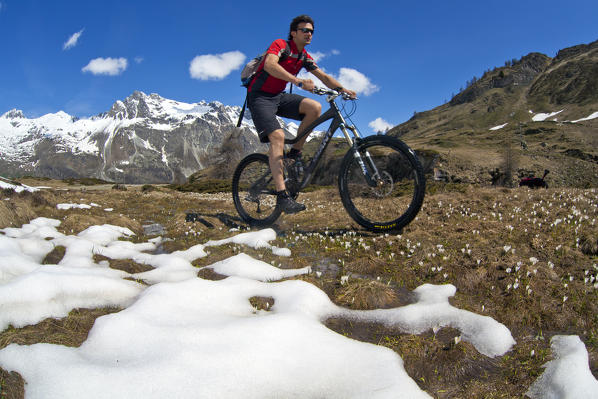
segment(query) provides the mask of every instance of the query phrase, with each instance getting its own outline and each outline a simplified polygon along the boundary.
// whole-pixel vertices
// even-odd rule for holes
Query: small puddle
[[[152,236],[165,235],[166,233],[165,227],[158,223],[150,223],[152,224],[147,224],[142,226],[145,235],[150,236]]]
[[[334,263],[334,260],[330,258],[322,258],[315,263],[311,266],[313,272],[319,272],[323,275],[327,277],[337,278],[341,270],[341,268],[338,264]]]

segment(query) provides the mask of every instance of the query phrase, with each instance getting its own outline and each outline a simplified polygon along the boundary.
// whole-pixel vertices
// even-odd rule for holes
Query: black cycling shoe
[[[287,153],[285,156],[286,158],[291,159],[297,161],[302,161],[302,151],[297,150],[293,148],[291,148]]]
[[[306,209],[306,205],[296,202],[292,197],[291,198],[286,190],[277,194],[277,206],[279,206],[284,213],[288,214],[292,214],[300,212]]]

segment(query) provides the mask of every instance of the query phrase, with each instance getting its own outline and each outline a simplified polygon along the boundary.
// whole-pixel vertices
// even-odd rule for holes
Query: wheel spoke
[[[368,173],[373,176],[376,184],[372,186],[367,184],[366,178],[356,158],[349,154],[343,162],[340,181],[341,195],[344,204],[349,214],[359,223],[365,227],[374,230],[399,229],[412,220],[418,212],[423,200],[423,175],[420,164],[410,151],[403,145],[396,144],[398,140],[386,137],[364,140],[359,149],[360,154],[364,160]]]
[[[276,207],[276,198],[275,189],[268,162],[267,156],[263,154],[252,154],[241,161],[234,174],[233,179],[233,199],[238,212],[242,219],[251,225],[264,226],[271,224],[276,220],[280,213]]]

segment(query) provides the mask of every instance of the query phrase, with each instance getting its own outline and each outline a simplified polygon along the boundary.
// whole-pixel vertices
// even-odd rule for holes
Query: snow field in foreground
[[[180,397],[243,398],[283,397],[378,398],[429,398],[406,373],[401,358],[390,349],[349,339],[326,328],[321,322],[331,317],[342,317],[382,323],[403,332],[415,334],[446,326],[455,328],[484,355],[493,357],[505,354],[515,343],[508,329],[493,319],[453,307],[447,300],[457,291],[453,285],[423,285],[416,289],[417,302],[400,308],[365,311],[354,311],[335,306],[323,291],[304,281],[268,282],[310,272],[309,268],[289,270],[280,269],[242,253],[207,267],[230,277],[220,281],[208,281],[197,277],[198,270],[191,262],[206,255],[205,247],[231,243],[269,249],[277,256],[290,256],[290,250],[269,245],[277,235],[270,229],[236,235],[226,240],[213,241],[169,254],[152,254],[161,242],[160,238],[137,244],[119,239],[133,235],[129,229],[111,225],[93,226],[76,235],[64,235],[56,230],[60,222],[52,219],[38,218],[20,228],[5,228],[0,235],[0,329],[35,324],[48,317],[66,317],[71,309],[116,306],[126,309],[97,319],[86,341],[78,348],[47,344],[24,346],[12,344],[0,351],[0,368],[18,372],[26,379],[26,398]],[[541,396],[556,389],[598,393],[587,363],[587,352],[578,337],[566,337],[552,342],[559,355],[529,390]],[[132,274],[110,268],[108,262],[93,262],[94,253],[114,259],[129,259],[154,267],[148,272]],[[59,265],[40,265],[45,255],[59,244],[67,249]],[[254,309],[248,299],[256,296],[274,298],[274,306],[267,311]],[[125,277],[143,280],[154,285],[148,287],[129,280]],[[573,360],[577,368],[559,366],[560,362]],[[580,343],[558,345],[574,338]],[[576,380],[568,376],[575,370]]]

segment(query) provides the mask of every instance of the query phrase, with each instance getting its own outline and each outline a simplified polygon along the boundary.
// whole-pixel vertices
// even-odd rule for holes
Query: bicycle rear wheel
[[[267,154],[256,154],[249,155],[242,160],[237,167],[233,175],[232,188],[233,199],[235,207],[240,216],[244,221],[252,226],[262,227],[272,225],[280,215],[281,211],[277,206],[277,201],[276,191],[270,170]]]
[[[352,218],[362,226],[369,230],[378,232],[400,230],[414,219],[422,205],[425,192],[425,180],[422,166],[413,151],[401,141],[393,137],[387,136],[371,136],[361,140],[358,144],[357,148],[369,176],[369,182],[352,149],[347,153],[342,162],[339,175],[339,190],[344,207]]]

